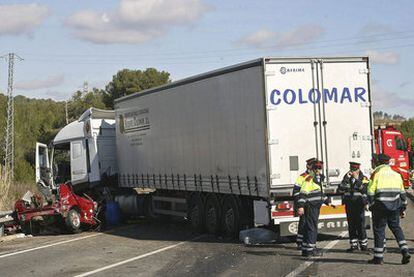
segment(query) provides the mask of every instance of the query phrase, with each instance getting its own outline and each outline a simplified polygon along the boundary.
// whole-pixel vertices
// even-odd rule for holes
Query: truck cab
[[[375,131],[375,152],[378,154],[385,154],[391,157],[390,164],[394,170],[400,173],[403,179],[405,188],[408,188],[410,185],[410,177],[412,173],[411,171],[413,166],[412,163],[412,156],[411,141],[404,138],[401,132],[392,126],[387,126],[384,128],[378,127]]]
[[[75,190],[80,190],[93,187],[103,182],[112,182],[117,180],[116,175],[118,171],[116,158],[115,137],[115,118],[114,111],[101,110],[94,108],[90,108],[83,113],[78,120],[70,123],[60,130],[49,146],[41,143],[36,143],[36,182],[39,186],[42,192],[50,193],[59,184],[67,182],[71,182]]]

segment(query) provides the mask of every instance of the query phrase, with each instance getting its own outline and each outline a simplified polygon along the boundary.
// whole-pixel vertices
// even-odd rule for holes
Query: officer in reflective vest
[[[371,176],[368,188],[368,198],[372,214],[374,237],[374,258],[368,262],[371,264],[383,264],[385,229],[386,225],[388,225],[395,237],[400,249],[402,256],[402,264],[406,264],[410,262],[410,258],[409,249],[402,230],[400,226],[400,217],[405,216],[405,211],[407,204],[407,200],[402,178],[400,174],[394,171],[389,165],[390,156],[383,154],[378,154],[378,165]]]
[[[312,168],[312,163],[316,161],[316,158],[311,158],[307,160],[306,161],[306,171],[299,176],[297,178],[295,184],[293,188],[294,208],[295,216],[298,216],[297,209],[298,211],[298,205],[297,201],[299,200],[299,196],[301,187],[305,180],[309,175],[310,172]],[[298,225],[296,242],[297,244],[297,249],[300,250],[302,249],[303,234],[304,218],[303,216],[300,216]]]
[[[359,249],[363,251],[367,251],[367,244],[368,240],[365,225],[365,207],[367,203],[367,197],[366,193],[369,180],[360,170],[360,163],[350,162],[350,171],[346,173],[342,181],[338,187],[338,192],[343,194],[343,204],[345,204],[347,217],[350,247],[347,251],[352,252]]]
[[[323,165],[322,161],[315,161],[312,165],[312,169],[308,176],[302,184],[298,201],[298,214],[304,217],[304,225],[303,234],[302,253],[302,257],[321,256],[321,253],[315,250],[317,238],[317,228],[320,209],[322,203],[328,204],[328,198],[323,194],[322,184],[324,177],[322,173],[321,173]]]

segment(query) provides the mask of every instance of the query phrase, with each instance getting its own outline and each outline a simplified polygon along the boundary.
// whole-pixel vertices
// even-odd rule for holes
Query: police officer
[[[365,207],[367,203],[367,197],[366,193],[369,180],[360,170],[360,163],[350,162],[350,171],[345,174],[342,181],[338,187],[338,192],[343,194],[343,204],[345,204],[348,225],[348,229],[350,242],[350,248],[346,251],[351,252],[360,249],[363,251],[367,251],[367,244],[368,240],[365,225]]]
[[[299,200],[299,196],[301,187],[305,180],[309,175],[310,172],[312,168],[312,163],[316,161],[316,158],[311,158],[307,160],[306,161],[306,171],[297,177],[295,184],[293,188],[294,208],[295,216],[298,216],[297,209],[298,211],[298,205],[297,201]],[[296,241],[297,245],[297,249],[300,250],[302,249],[303,234],[304,218],[303,216],[300,216],[299,219],[297,234]]]
[[[321,253],[315,250],[317,238],[317,228],[320,209],[322,203],[328,204],[328,198],[323,194],[322,184],[324,177],[322,173],[321,173],[323,165],[322,161],[316,161],[312,163],[312,169],[306,178],[301,187],[298,202],[298,215],[304,217],[303,239],[302,248],[302,256],[306,257],[315,256],[321,256]]]
[[[407,204],[406,192],[403,185],[403,181],[400,174],[394,171],[389,165],[390,156],[383,154],[379,154],[377,158],[379,164],[375,169],[371,176],[368,188],[368,198],[372,214],[374,237],[374,259],[367,261],[371,264],[383,264],[385,228],[388,225],[395,237],[400,249],[402,256],[402,264],[406,264],[410,262],[410,258],[409,249],[402,230],[400,226],[400,216],[405,216],[405,211]]]

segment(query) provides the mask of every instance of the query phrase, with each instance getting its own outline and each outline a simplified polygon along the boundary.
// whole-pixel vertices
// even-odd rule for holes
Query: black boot
[[[368,251],[368,249],[367,245],[361,245],[360,248],[361,251]]]
[[[302,251],[302,257],[308,258],[315,257],[319,257],[323,256],[323,252],[318,250],[314,250],[312,251]]]
[[[403,255],[401,263],[404,264],[408,264],[410,261],[411,255],[407,252],[405,253],[403,253]]]
[[[352,244],[350,248],[345,251],[347,252],[351,252],[351,253],[358,250],[358,246],[353,245]]]
[[[374,257],[374,258],[368,261],[368,264],[382,265],[383,263],[383,259],[378,258]]]
[[[302,252],[301,256],[307,258],[311,257],[311,253],[313,252],[305,251],[302,250]]]

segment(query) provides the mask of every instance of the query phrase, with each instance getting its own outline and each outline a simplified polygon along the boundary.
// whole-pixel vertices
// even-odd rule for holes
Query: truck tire
[[[199,195],[195,195],[191,198],[188,213],[188,215],[192,229],[199,233],[203,233],[205,229],[204,219],[204,215],[205,216],[203,203],[201,198]]]
[[[81,217],[79,212],[75,209],[71,209],[68,213],[68,215],[65,219],[65,225],[67,230],[71,233],[78,233],[82,230],[80,229],[81,225]]]
[[[221,216],[221,210],[219,201],[216,196],[217,195],[211,194],[207,197],[207,199],[205,207],[205,225],[208,233],[211,234],[218,234],[220,230]]]
[[[27,222],[21,223],[22,232],[27,235],[39,235],[40,231],[40,226],[37,222],[31,221],[32,222]]]
[[[234,238],[238,237],[240,228],[240,217],[239,208],[235,199],[231,196],[228,196],[223,199],[221,228],[223,233],[226,237],[230,237]]]

